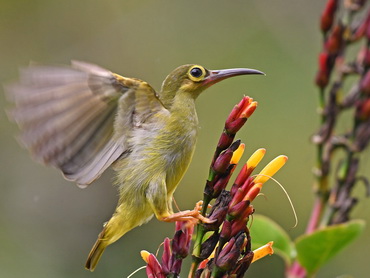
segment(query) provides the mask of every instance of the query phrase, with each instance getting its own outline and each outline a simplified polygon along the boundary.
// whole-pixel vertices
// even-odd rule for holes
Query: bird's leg
[[[202,201],[196,203],[194,210],[187,210],[173,213],[171,204],[172,198],[172,194],[167,195],[167,191],[165,179],[165,175],[159,176],[157,180],[153,179],[150,183],[146,192],[146,198],[148,202],[152,208],[155,215],[158,220],[167,222],[184,221],[192,221],[196,222],[200,221],[204,223],[212,223],[215,222],[201,215],[200,211],[202,207]]]

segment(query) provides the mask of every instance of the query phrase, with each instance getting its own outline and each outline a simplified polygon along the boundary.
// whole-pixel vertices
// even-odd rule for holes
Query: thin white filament
[[[278,184],[285,194],[289,202],[293,212],[295,220],[295,224],[294,225],[291,229],[296,228],[298,224],[298,219],[295,208],[294,207],[293,203],[288,193],[282,184],[278,181],[272,177],[267,175],[259,174],[255,174],[257,175],[253,175],[253,177],[258,176],[264,176],[269,178],[275,182],[277,184]]]
[[[139,271],[146,268],[146,266],[143,266],[137,269],[128,276],[126,277],[129,278],[131,277]]]

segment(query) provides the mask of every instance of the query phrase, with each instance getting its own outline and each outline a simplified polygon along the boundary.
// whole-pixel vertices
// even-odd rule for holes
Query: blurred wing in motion
[[[10,113],[10,117],[16,121],[22,130],[20,140],[31,152],[36,160],[55,167],[61,170],[66,178],[77,182],[81,187],[85,187],[96,179],[129,148],[127,144],[127,139],[134,124],[135,104],[144,98],[136,93],[137,89],[142,81],[135,79],[125,78],[97,66],[81,62],[72,62],[72,67],[57,67],[32,64],[27,68],[21,70],[20,81],[6,87],[6,91],[11,101],[15,103],[15,107]],[[150,99],[151,112],[164,109],[151,87],[147,86],[145,99]],[[119,134],[115,130],[115,126],[119,126]],[[135,117],[140,119],[140,115],[135,115]]]

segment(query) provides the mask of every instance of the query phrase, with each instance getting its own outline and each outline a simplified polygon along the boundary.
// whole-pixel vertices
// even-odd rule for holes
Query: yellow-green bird
[[[188,167],[194,152],[198,130],[198,120],[194,102],[201,92],[212,85],[222,80],[233,76],[251,74],[264,74],[258,70],[242,68],[210,71],[199,65],[189,64],[178,67],[166,77],[158,94],[148,83],[138,79],[123,77],[93,64],[74,61],[71,66],[48,66],[33,64],[21,71],[20,81],[5,87],[10,99],[16,104],[10,115],[18,123],[22,131],[20,139],[37,160],[61,170],[65,178],[75,182],[82,188],[93,182],[111,165],[117,173],[115,182],[119,188],[120,198],[113,216],[105,225],[87,259],[86,268],[93,271],[106,247],[117,240],[130,230],[150,220],[154,214],[157,219],[164,221],[185,220],[191,218],[201,218],[196,211],[187,211],[174,214],[172,208],[172,196]]]

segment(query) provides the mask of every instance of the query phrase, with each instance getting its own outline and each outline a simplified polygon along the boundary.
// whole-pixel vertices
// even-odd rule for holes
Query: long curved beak
[[[264,75],[266,74],[258,70],[246,68],[233,68],[233,69],[213,70],[211,70],[209,76],[205,78],[204,83],[202,83],[206,86],[210,86],[227,78],[241,75],[245,75],[256,74]]]

